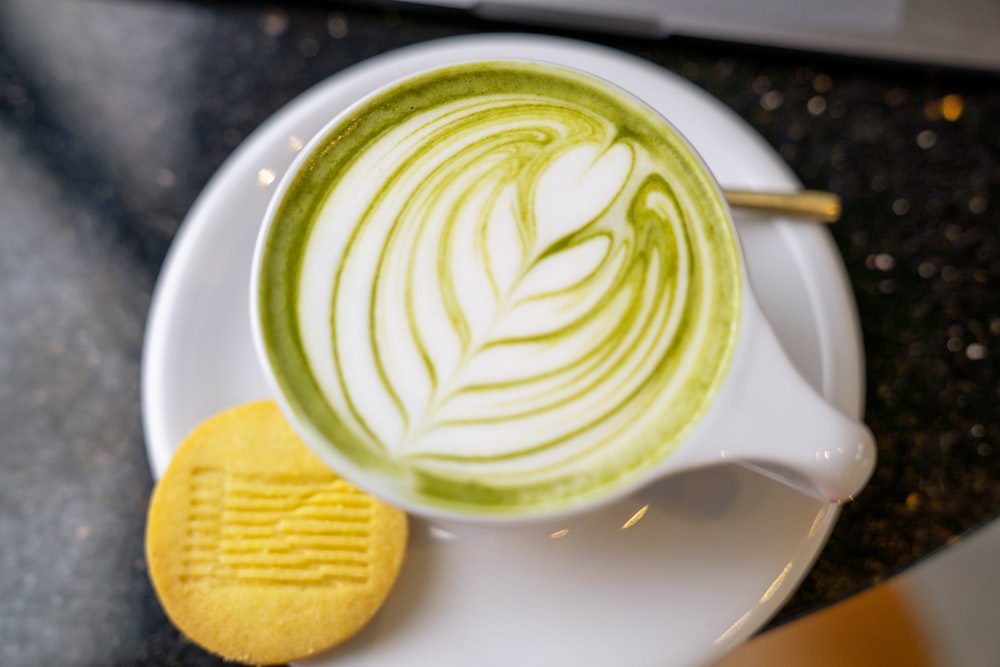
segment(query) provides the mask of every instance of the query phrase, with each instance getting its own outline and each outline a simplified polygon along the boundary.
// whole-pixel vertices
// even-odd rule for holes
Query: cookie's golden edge
[[[190,498],[189,471],[198,466],[223,466],[251,472],[296,474],[339,479],[299,438],[272,400],[265,400],[239,406],[215,415],[197,426],[179,447],[162,479],[157,483],[150,498],[145,539],[149,577],[169,619],[185,635],[206,650],[229,660],[258,665],[281,664],[327,651],[357,634],[375,616],[393,587],[403,564],[408,536],[407,514],[373,497],[373,534],[372,575],[364,587],[283,585],[278,596],[274,587],[239,585],[216,586],[183,582],[181,574],[186,521],[177,516],[188,509]]]

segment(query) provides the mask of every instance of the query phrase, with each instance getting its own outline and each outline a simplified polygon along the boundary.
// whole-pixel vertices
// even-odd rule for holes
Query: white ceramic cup
[[[427,502],[402,480],[375,472],[340,450],[339,444],[310,417],[288,384],[295,381],[271,352],[262,324],[261,294],[268,286],[262,266],[276,216],[300,171],[307,169],[313,156],[336,147],[333,138],[379,100],[384,90],[399,86],[398,82],[373,93],[336,117],[302,151],[277,188],[260,231],[253,264],[250,305],[258,356],[280,406],[304,439],[332,468],[355,484],[415,514],[436,518],[492,522],[531,520],[582,511],[623,496],[658,479],[695,468],[726,463],[745,466],[825,501],[840,502],[852,499],[866,484],[875,464],[875,446],[869,429],[830,406],[799,374],[782,349],[753,294],[740,250],[738,268],[741,291],[738,330],[725,373],[702,414],[694,415],[682,441],[639,474],[628,475],[603,486],[598,493],[509,511],[472,504]],[[738,246],[738,235],[720,190],[703,162],[671,126],[661,118],[665,132],[673,132],[694,157],[694,162],[714,191],[714,196]],[[632,104],[637,102],[625,92],[618,92]]]

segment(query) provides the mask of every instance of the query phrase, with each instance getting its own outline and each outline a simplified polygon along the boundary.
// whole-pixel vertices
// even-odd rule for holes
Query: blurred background
[[[275,111],[333,73],[395,48],[451,35],[512,31],[562,35],[613,47],[662,66],[710,93],[752,126],[809,188],[830,190],[844,197],[844,217],[830,228],[857,300],[866,355],[866,418],[879,441],[879,466],[868,489],[845,510],[823,553],[796,594],[756,639],[728,659],[733,666],[780,661],[798,664],[863,664],[857,654],[824,663],[821,639],[875,658],[879,647],[906,651],[871,664],[916,664],[896,655],[916,655],[934,665],[1000,665],[995,620],[1000,578],[996,521],[1000,500],[1000,26],[1000,5],[983,0],[921,1],[767,3],[622,2],[618,15],[596,2],[559,5],[361,3],[311,2],[284,3],[93,0],[4,0],[0,5],[0,665],[209,665],[221,662],[179,636],[164,616],[146,575],[142,541],[146,505],[154,482],[144,448],[140,407],[140,363],[150,299],[166,254],[194,200],[227,157]]]

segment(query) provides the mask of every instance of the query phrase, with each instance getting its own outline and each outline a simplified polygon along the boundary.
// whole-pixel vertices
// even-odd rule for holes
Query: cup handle
[[[845,415],[827,402],[799,373],[785,353],[771,327],[760,316],[747,318],[732,369],[726,383],[700,429],[679,453],[685,464],[695,466],[724,462],[732,462],[756,471],[824,501],[839,502],[851,500],[865,485],[873,472],[876,456],[874,437],[865,425]]]

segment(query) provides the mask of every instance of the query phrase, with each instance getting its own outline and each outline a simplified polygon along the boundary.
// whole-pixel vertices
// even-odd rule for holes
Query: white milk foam
[[[265,337],[277,379],[293,410],[328,443],[333,460],[377,476],[403,497],[480,512],[524,511],[571,502],[640,474],[679,444],[710,404],[732,356],[741,298],[739,259],[730,223],[716,188],[688,146],[654,113],[597,80],[554,66],[509,62],[459,65],[417,77],[379,94],[327,131],[288,187],[264,252],[260,301]]]
[[[689,257],[680,252],[668,268],[656,252],[649,256],[643,288],[611,290],[635,252],[623,208],[634,195],[640,176],[656,168],[640,147],[614,141],[611,126],[586,142],[568,141],[575,129],[543,116],[504,115],[497,110],[526,100],[503,98],[458,102],[408,120],[370,146],[330,195],[314,228],[303,267],[299,310],[306,353],[327,399],[343,415],[354,409],[392,457],[435,457],[442,468],[473,465],[481,457],[495,474],[524,473],[587,453],[599,442],[635,427],[631,419],[607,418],[588,433],[568,436],[645,383],[650,359],[660,358],[683,312],[671,296],[686,294]],[[534,182],[526,182],[513,149],[505,152],[498,135],[552,132],[566,147],[544,149],[520,162],[541,161]],[[637,307],[643,325],[630,328],[618,344],[628,355],[599,347]],[[451,127],[486,111],[490,122],[475,122],[445,142],[439,137]],[[667,269],[676,275],[670,293],[652,290]]]

